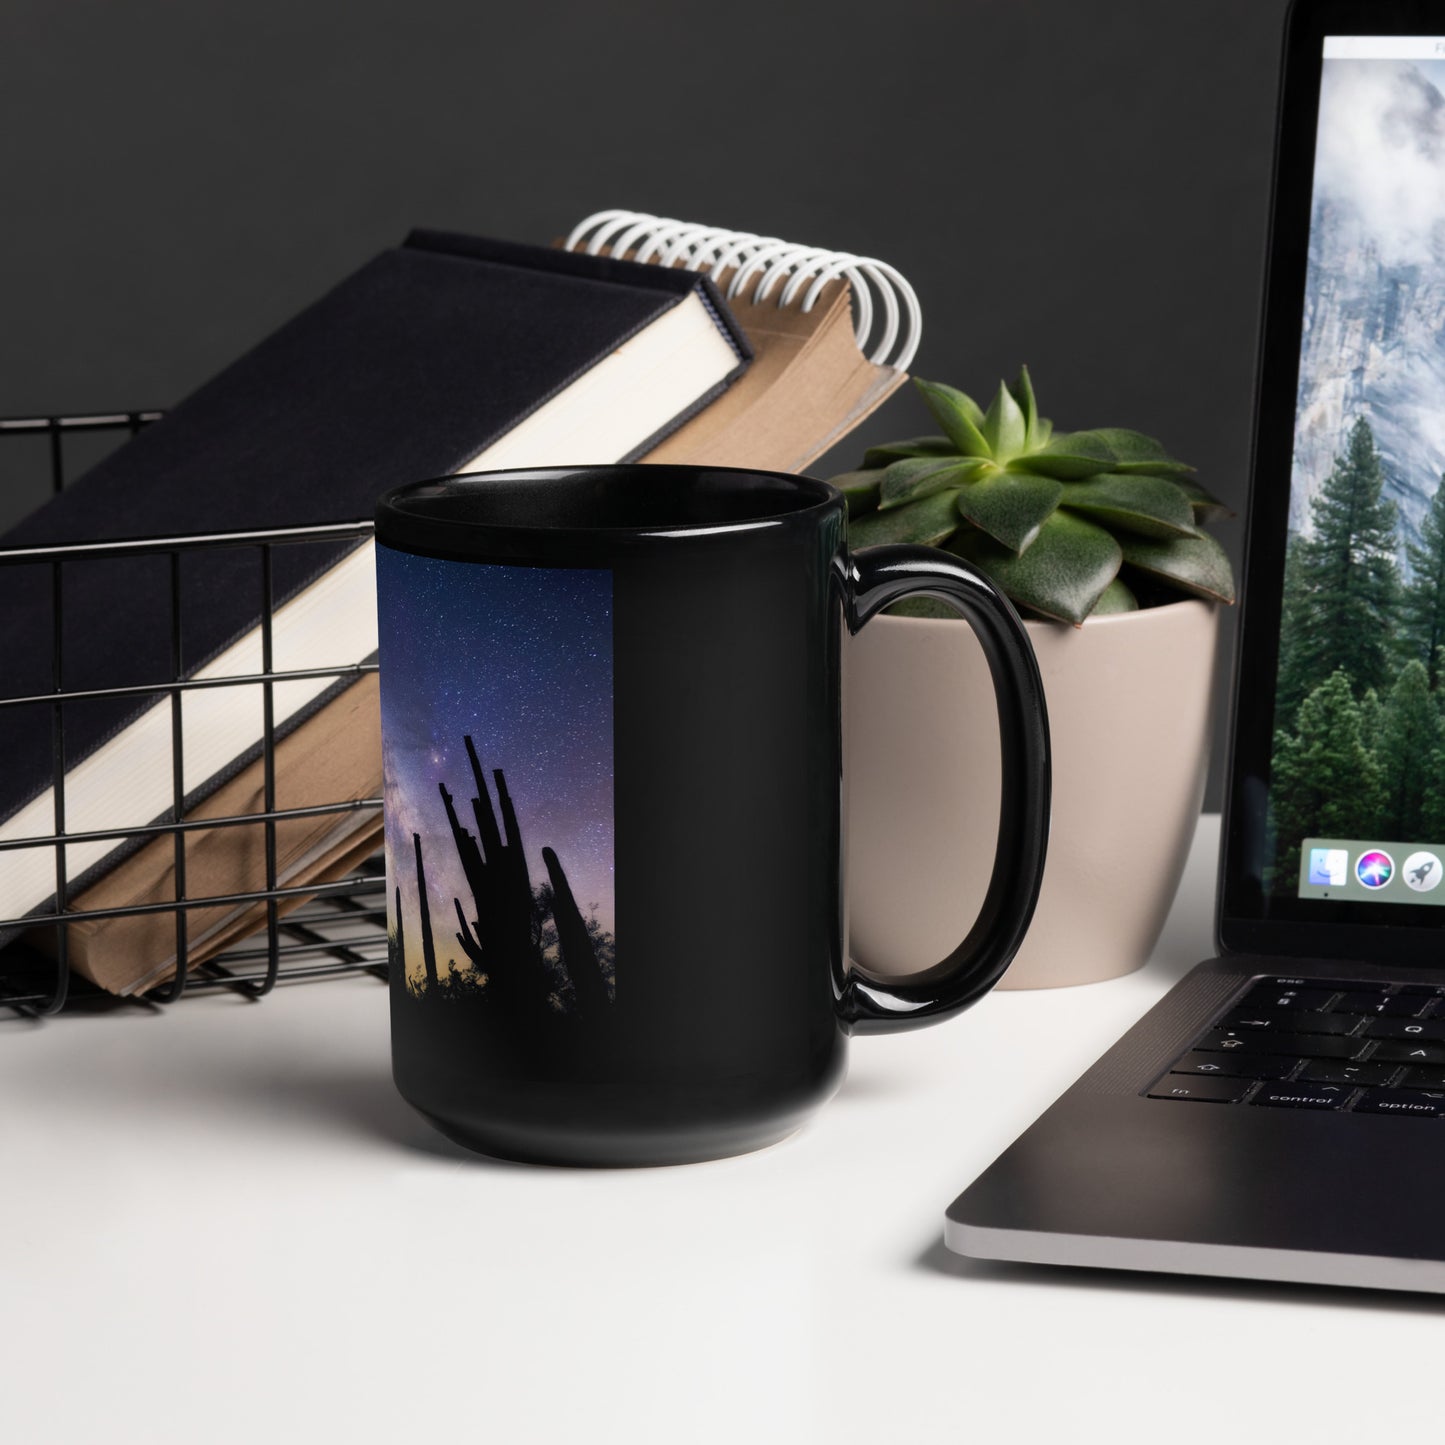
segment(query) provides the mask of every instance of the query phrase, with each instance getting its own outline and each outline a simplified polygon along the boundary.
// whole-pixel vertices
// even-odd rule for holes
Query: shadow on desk
[[[486,1169],[516,1169],[526,1167],[476,1154],[444,1138],[399,1095],[384,1061],[379,1059],[375,1068],[359,1066],[322,1072],[300,1068],[266,1072],[237,1070],[228,1077],[209,1081],[223,1097],[216,1100],[217,1108],[253,1111],[271,1117],[282,1116],[331,1135],[349,1136],[369,1144],[399,1148],[413,1154]]]
[[[356,1069],[346,1074],[296,1074],[276,1083],[275,1097],[258,1103],[272,1103],[309,1116],[308,1121],[329,1130],[340,1130],[371,1143],[390,1144],[413,1153],[494,1169],[512,1169],[516,1166],[475,1154],[441,1135],[397,1093],[388,1072]],[[246,1087],[241,1081],[233,1081],[233,1091]]]
[[[941,1235],[913,1259],[915,1269],[980,1284],[1003,1284],[1019,1288],[1062,1288],[1248,1302],[1302,1304],[1439,1316],[1445,1312],[1445,1296],[1394,1291],[1278,1283],[1211,1276],[1180,1275],[979,1260],[961,1256],[946,1248]]]
[[[343,1130],[371,1142],[396,1146],[413,1153],[486,1168],[513,1169],[521,1166],[477,1154],[449,1141],[437,1131],[402,1098],[384,1067],[375,1070],[332,1075],[292,1076],[285,1081],[285,1107],[307,1113],[315,1123],[330,1130]]]

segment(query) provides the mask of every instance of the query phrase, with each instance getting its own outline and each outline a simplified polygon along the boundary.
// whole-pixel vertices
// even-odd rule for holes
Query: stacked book
[[[282,909],[304,902],[306,889],[346,875],[379,844],[381,821],[374,807],[353,806],[382,792],[372,544],[348,534],[270,548],[244,544],[249,534],[365,520],[380,492],[405,480],[496,468],[632,461],[802,470],[900,385],[918,338],[918,307],[905,281],[881,262],[653,217],[610,211],[588,219],[560,246],[534,247],[421,230],[366,265],[2,537],[0,550],[227,533],[238,543],[175,554],[119,549],[64,564],[59,609],[52,566],[0,566],[0,699],[34,699],[0,712],[0,938],[54,949],[62,916],[70,966],[110,992],[133,995],[162,984],[177,972],[177,935],[168,905],[187,898],[186,961],[206,961],[266,921],[266,905],[237,896],[283,888]],[[173,834],[127,834],[127,829],[185,821],[180,859]]]

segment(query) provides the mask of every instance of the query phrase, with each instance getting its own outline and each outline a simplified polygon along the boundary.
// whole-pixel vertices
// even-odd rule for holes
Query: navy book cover
[[[692,273],[423,230],[374,259],[2,537],[2,548],[303,526],[368,519],[379,493],[400,482],[453,472],[670,308],[697,290],[738,356],[739,372],[751,354],[709,281]],[[150,684],[172,679],[170,562],[163,554],[65,563],[62,629],[64,691]],[[181,553],[182,674],[189,674],[259,625],[264,591],[257,548]],[[50,567],[1,567],[0,694],[29,696],[53,691],[54,623]],[[0,823],[52,783],[52,707],[0,708]],[[157,701],[158,694],[66,704],[66,768],[72,767]],[[358,545],[354,540],[275,548],[271,596],[278,607]],[[222,773],[194,792],[188,803],[221,780]],[[232,773],[256,754],[234,759]]]

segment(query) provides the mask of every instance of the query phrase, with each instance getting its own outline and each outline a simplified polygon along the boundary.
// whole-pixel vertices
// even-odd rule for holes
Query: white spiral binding
[[[841,276],[851,282],[856,342],[873,364],[905,370],[917,351],[922,332],[921,309],[914,289],[896,269],[877,259],[794,244],[779,239],[630,211],[613,209],[596,212],[577,225],[566,239],[564,249],[621,255],[633,252],[637,261],[721,274],[733,270],[726,297],[731,301],[755,284],[750,300],[761,304],[777,289],[780,308],[799,303],[803,313],[812,310],[827,283]],[[866,351],[875,326],[875,306],[882,308],[873,352]]]

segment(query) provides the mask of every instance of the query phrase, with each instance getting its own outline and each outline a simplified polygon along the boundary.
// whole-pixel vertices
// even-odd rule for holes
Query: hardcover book
[[[0,548],[297,527],[369,518],[377,495],[395,483],[474,468],[630,460],[643,454],[722,391],[745,368],[752,352],[710,283],[696,275],[546,249],[420,230],[358,271],[0,539]],[[163,686],[177,675],[171,652],[172,577],[163,554],[65,563],[61,617],[54,616],[50,565],[0,568],[0,694],[46,700],[0,710],[0,842],[57,832],[53,776],[53,694],[124,687],[156,691],[64,703],[64,829],[67,834],[134,828],[173,816],[171,705]],[[377,644],[371,543],[321,542],[275,547],[270,573],[274,671],[345,668],[373,659]],[[179,553],[182,677],[248,676],[263,670],[259,623],[265,598],[257,547]],[[250,683],[184,692],[182,733],[186,811],[255,764],[262,735],[262,688]],[[55,905],[55,846],[7,851],[0,867],[0,944],[13,937],[27,915],[47,915]],[[273,685],[276,732],[281,738],[330,705],[356,674],[281,680]],[[103,839],[65,845],[68,907],[85,907],[87,889],[137,845]],[[366,839],[298,840],[296,883]],[[379,781],[379,756],[339,731],[334,742],[354,756],[357,797]],[[155,983],[155,959],[139,956],[106,985],[121,991]],[[257,886],[253,859],[228,891]],[[151,896],[156,878],[130,878],[135,896]]]

